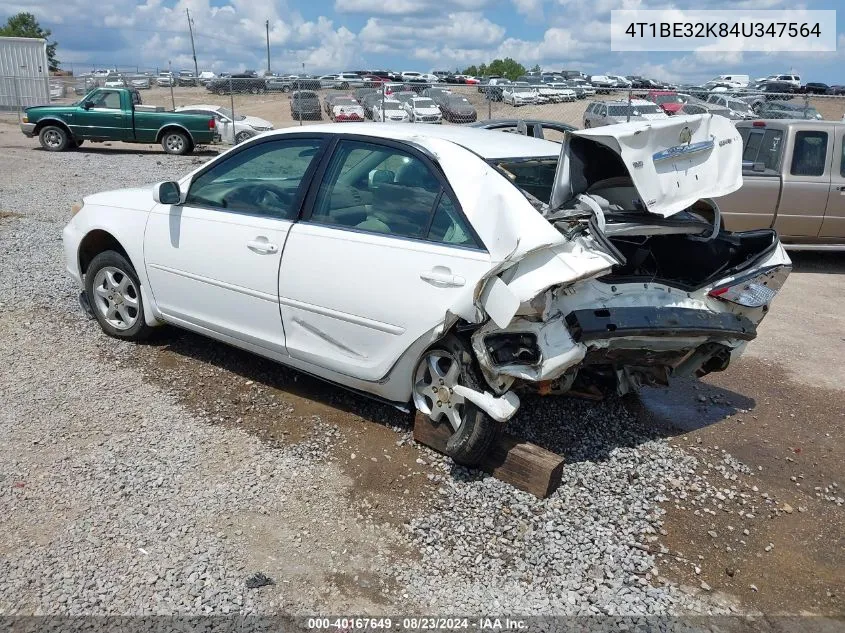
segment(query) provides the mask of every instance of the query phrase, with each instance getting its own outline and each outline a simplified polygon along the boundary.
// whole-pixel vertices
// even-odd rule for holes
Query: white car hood
[[[437,115],[441,113],[438,107],[415,107],[417,108],[412,108],[414,113],[417,114],[424,115],[422,116]]]
[[[332,107],[332,111],[336,114],[356,114],[363,115],[364,109],[359,105],[337,105]]]
[[[574,178],[570,172],[580,162],[572,158],[572,138],[576,137],[607,147],[620,156],[648,212],[667,217],[684,210],[700,199],[724,196],[740,188],[742,184],[741,158],[743,145],[738,131],[728,119],[708,114],[669,117],[661,120],[630,122],[567,133],[562,146],[549,207],[554,210],[584,191],[577,190],[577,182],[584,178]]]

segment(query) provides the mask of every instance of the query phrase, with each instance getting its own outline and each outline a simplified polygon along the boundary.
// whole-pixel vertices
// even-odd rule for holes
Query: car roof
[[[368,123],[339,123],[287,128],[268,133],[272,135],[282,135],[290,133],[307,132],[337,134],[349,134],[397,140],[416,144],[434,152],[437,148],[428,143],[429,139],[441,139],[455,144],[475,153],[485,159],[524,158],[544,156],[557,157],[560,152],[560,144],[542,139],[514,134],[505,136],[501,132],[470,127],[456,126],[434,126],[423,124],[410,124],[399,126],[385,126]]]

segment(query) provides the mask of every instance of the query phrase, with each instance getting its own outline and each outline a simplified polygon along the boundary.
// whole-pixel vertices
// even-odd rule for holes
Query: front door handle
[[[465,285],[465,278],[457,275],[453,275],[448,267],[436,266],[430,271],[425,271],[419,274],[421,279],[438,287],[461,287]]]
[[[836,189],[837,190],[841,192],[845,192],[845,185],[841,185],[843,186],[837,186]]]
[[[268,254],[275,254],[278,250],[278,245],[269,242],[266,237],[260,236],[255,239],[247,242],[247,247],[251,250],[259,253]]]

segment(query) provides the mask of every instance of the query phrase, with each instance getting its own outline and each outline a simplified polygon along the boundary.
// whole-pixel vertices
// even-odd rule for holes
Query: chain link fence
[[[623,89],[597,88],[581,83],[533,85],[497,84],[485,85],[405,83],[272,77],[268,78],[238,76],[205,78],[186,73],[140,71],[102,76],[57,76],[39,84],[11,77],[0,77],[0,120],[15,123],[25,107],[45,103],[69,104],[78,101],[94,87],[128,87],[137,90],[143,104],[168,110],[222,107],[219,122],[224,140],[233,143],[266,129],[333,121],[424,122],[457,125],[491,121],[501,129],[532,132],[538,121],[556,124],[542,133],[556,141],[567,126],[577,128],[593,127],[631,120],[645,120],[664,117],[664,113],[698,114],[712,112],[737,120],[756,118],[798,118],[842,120],[845,110],[845,95],[776,94],[748,91],[744,93],[719,93]]]

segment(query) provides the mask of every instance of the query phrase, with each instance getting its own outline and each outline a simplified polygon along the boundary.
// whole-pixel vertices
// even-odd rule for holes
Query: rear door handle
[[[457,275],[453,275],[448,267],[436,266],[430,271],[425,271],[419,274],[421,279],[438,287],[461,287],[465,285],[465,278]]]
[[[247,242],[247,247],[253,251],[266,254],[275,254],[278,250],[278,245],[269,242],[266,237],[260,236],[255,239]]]
[[[837,186],[836,189],[837,190],[841,192],[845,191],[845,185],[840,185],[842,186]]]

